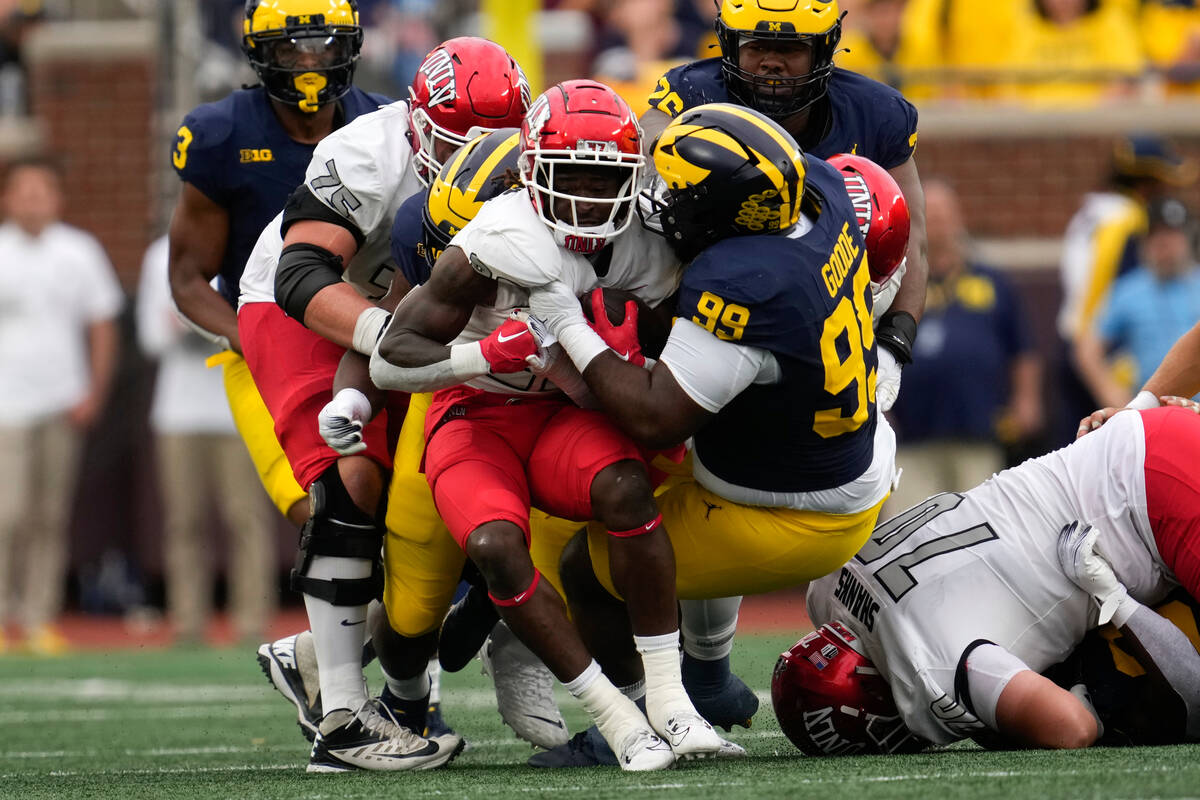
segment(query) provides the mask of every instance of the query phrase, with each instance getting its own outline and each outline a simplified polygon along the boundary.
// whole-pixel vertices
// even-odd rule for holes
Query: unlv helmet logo
[[[854,209],[858,225],[861,233],[865,239],[870,227],[870,222],[873,215],[871,194],[865,178],[859,173],[843,173],[844,183]]]
[[[457,96],[454,66],[450,53],[443,49],[438,49],[431,54],[420,67],[420,72],[425,75],[430,98],[427,105],[434,106],[455,100]]]

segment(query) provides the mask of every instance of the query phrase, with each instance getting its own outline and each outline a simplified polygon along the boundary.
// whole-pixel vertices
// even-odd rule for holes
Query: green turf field
[[[308,800],[323,798],[485,798],[718,797],[727,800],[771,797],[930,798],[1200,797],[1200,746],[1054,753],[989,753],[965,747],[918,756],[815,759],[802,757],[778,731],[766,693],[774,657],[793,642],[790,636],[740,636],[734,665],[765,699],[751,731],[738,730],[731,737],[746,747],[751,757],[736,763],[692,762],[666,772],[627,776],[615,768],[545,771],[522,766],[531,749],[511,735],[494,710],[490,686],[474,664],[444,680],[446,718],[468,737],[469,747],[449,768],[428,773],[305,775],[307,745],[300,736],[290,708],[263,679],[251,652],[230,650],[152,651],[78,655],[61,659],[0,658],[0,798],[238,798]],[[582,712],[564,695],[564,711],[575,730],[583,722]],[[377,667],[368,672],[378,682]]]

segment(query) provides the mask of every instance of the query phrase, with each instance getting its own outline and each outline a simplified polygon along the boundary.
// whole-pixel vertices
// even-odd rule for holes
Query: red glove
[[[626,301],[624,319],[620,325],[615,325],[609,320],[602,289],[594,289],[590,296],[593,320],[588,323],[605,343],[623,359],[637,366],[644,366],[646,359],[642,353],[638,336],[638,304],[632,300]]]
[[[507,319],[488,336],[480,342],[482,354],[488,363],[492,374],[502,374],[521,372],[529,366],[527,358],[539,352],[540,341],[524,318],[519,318],[514,316]]]

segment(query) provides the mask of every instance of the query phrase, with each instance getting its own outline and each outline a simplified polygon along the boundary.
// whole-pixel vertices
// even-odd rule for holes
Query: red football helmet
[[[632,219],[633,202],[639,189],[639,176],[644,160],[641,150],[641,130],[636,118],[624,100],[607,86],[591,80],[571,80],[553,86],[534,101],[521,128],[521,153],[518,163],[532,201],[542,219],[552,230],[559,245],[578,252],[593,253],[602,248],[607,240],[625,230]],[[610,197],[594,197],[562,190],[556,183],[556,171],[581,166],[617,171],[621,181],[616,194]],[[593,218],[581,220],[578,204],[608,209],[607,218],[602,221]],[[569,202],[569,215],[555,208],[556,200]]]
[[[779,657],[772,676],[772,703],[783,733],[800,749],[810,755],[878,754],[916,752],[927,746],[926,742],[910,732],[900,718],[889,686],[874,666],[854,648],[858,638],[837,621],[821,626]]]
[[[894,178],[878,164],[861,156],[838,153],[827,161],[842,172],[847,191],[855,208],[858,223],[866,244],[871,280],[878,285],[886,282],[904,260],[909,239],[910,219],[906,201]]]
[[[427,187],[438,172],[448,154],[479,134],[491,130],[520,126],[530,101],[530,89],[522,70],[504,48],[494,42],[476,37],[460,37],[445,41],[425,57],[409,90],[411,125],[414,135],[415,164],[418,177]],[[438,143],[449,144],[451,149],[438,158]]]

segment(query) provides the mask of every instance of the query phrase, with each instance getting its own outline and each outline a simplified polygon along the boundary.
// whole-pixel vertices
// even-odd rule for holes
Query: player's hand
[[[372,418],[372,410],[368,398],[356,388],[346,388],[341,390],[323,407],[318,416],[319,432],[326,443],[340,455],[345,456],[355,454],[367,449],[361,433],[365,425]]]
[[[1186,408],[1200,415],[1200,404],[1189,398],[1171,395],[1166,395],[1158,397],[1163,406],[1173,406]]]
[[[636,366],[645,366],[646,359],[641,350],[638,334],[638,307],[636,301],[628,300],[624,306],[624,319],[620,325],[614,325],[609,319],[602,290],[596,289],[591,292],[589,297],[593,321],[589,324],[618,356]]]
[[[1130,600],[1126,588],[1116,576],[1111,565],[1095,548],[1099,530],[1076,520],[1063,528],[1058,539],[1058,555],[1061,567],[1068,578],[1096,601],[1100,610],[1098,623],[1102,625],[1112,620],[1119,608]]]
[[[890,410],[898,397],[901,381],[901,367],[889,350],[880,346],[877,350],[876,402],[878,411],[882,413]]]
[[[560,281],[553,281],[543,286],[535,288],[530,292],[530,314],[544,322],[551,333],[560,339],[565,328],[575,325],[588,325],[587,320],[583,313],[578,299],[572,290]]]
[[[524,312],[516,311],[481,342],[481,351],[493,374],[506,374],[524,371],[529,365],[528,358],[538,355],[542,344],[532,325],[530,316]],[[538,320],[538,329],[544,331],[544,326]]]
[[[1089,415],[1081,419],[1076,435],[1076,439],[1078,439],[1102,426],[1106,422],[1116,413],[1126,409],[1120,408],[1106,407],[1093,412]]]
[[[545,375],[553,370],[556,363],[563,360],[563,351],[553,334],[549,330],[543,321],[525,312],[513,312],[525,320],[538,343],[538,350],[525,358],[528,367],[534,374]]]

